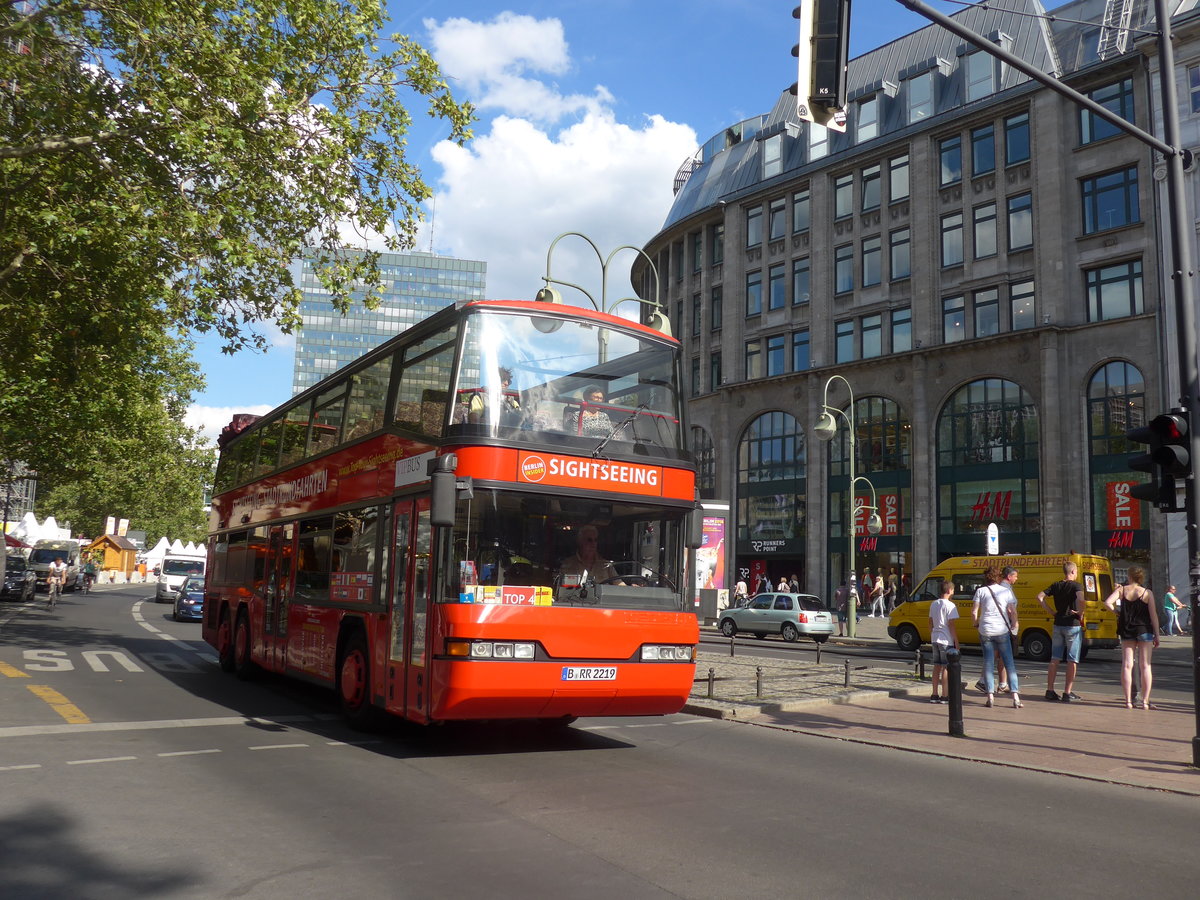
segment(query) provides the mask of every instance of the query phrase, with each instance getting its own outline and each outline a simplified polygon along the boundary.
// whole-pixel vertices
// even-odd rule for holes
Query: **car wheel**
[[[178,611],[173,611],[172,615],[173,619],[177,622],[182,621]]]
[[[337,682],[340,707],[349,725],[356,730],[372,730],[378,722],[378,715],[371,703],[371,672],[369,651],[366,641],[360,632],[356,632],[348,638],[338,664]]]
[[[217,647],[219,667],[223,672],[232,673],[234,669],[233,634],[228,611],[222,611],[217,633]]]
[[[1039,629],[1030,629],[1023,634],[1022,641],[1022,647],[1026,656],[1031,659],[1039,661],[1049,660],[1051,652],[1051,641],[1047,634]]]
[[[796,625],[790,622],[785,622],[781,629],[781,633],[784,640],[789,643],[794,642],[799,638],[799,631]]]
[[[252,638],[247,612],[243,610],[239,613],[233,641],[234,672],[239,679],[250,680],[257,672],[258,667],[252,660],[251,656],[252,644]]]
[[[726,618],[721,621],[720,628],[721,632],[727,637],[733,637],[738,631],[736,624],[732,619]]]
[[[912,652],[918,649],[922,643],[920,635],[916,628],[911,625],[906,624],[899,627],[896,633],[896,642],[901,650],[907,652]]]

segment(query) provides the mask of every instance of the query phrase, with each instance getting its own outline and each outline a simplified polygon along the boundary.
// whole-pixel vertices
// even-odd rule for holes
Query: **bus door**
[[[390,630],[385,695],[388,710],[421,720],[425,717],[428,700],[426,669],[426,626],[430,577],[429,560],[431,535],[429,502],[427,498],[400,500],[395,504],[393,519],[394,525],[390,582],[387,599]]]
[[[288,617],[288,607],[291,597],[293,538],[294,525],[288,524],[271,528],[269,536],[268,569],[265,594],[264,625],[263,629],[264,641],[263,653],[265,666],[272,671],[283,671],[285,667]]]

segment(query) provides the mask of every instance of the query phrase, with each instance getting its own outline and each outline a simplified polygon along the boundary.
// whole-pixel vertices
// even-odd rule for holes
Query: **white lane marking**
[[[238,725],[243,726],[252,725],[267,726],[294,723],[310,723],[314,719],[306,714],[268,718],[239,716],[184,719],[78,724],[15,726],[0,728],[0,738],[62,734],[107,732]]]
[[[141,607],[150,600],[143,599],[135,602],[131,610],[132,617],[142,628],[156,635],[161,639],[175,643],[180,647],[208,662],[214,663],[217,661],[215,655],[212,655],[211,648],[200,650],[191,646],[190,642],[173,635],[169,634],[147,622],[141,611]]]
[[[285,749],[308,748],[310,745],[306,743],[294,743],[290,744],[264,745],[247,747],[253,751],[268,750]]]
[[[351,746],[355,747],[381,744],[384,741],[378,740],[363,740],[359,741],[327,741],[326,746]]]
[[[0,771],[13,771],[20,770],[37,769],[43,766],[40,764],[22,764],[18,765],[4,766],[0,767]]]
[[[628,728],[671,727],[686,725],[701,725],[716,721],[705,717],[688,717],[670,721],[660,721],[645,723],[633,723],[614,725],[581,726],[575,729],[581,731],[593,731],[618,730]]]
[[[214,748],[214,749],[191,750],[187,751],[161,752],[156,755],[160,757],[175,757],[196,755],[221,753],[223,751]]]
[[[103,758],[75,760],[67,760],[66,765],[79,765],[116,762],[121,761],[134,761],[138,758],[134,756],[123,756],[119,757]]]

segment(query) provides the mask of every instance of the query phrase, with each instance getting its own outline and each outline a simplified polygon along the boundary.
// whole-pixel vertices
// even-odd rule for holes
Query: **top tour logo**
[[[531,482],[539,482],[544,478],[547,473],[547,466],[544,460],[538,456],[531,455],[526,457],[521,464],[521,474],[524,479]]]

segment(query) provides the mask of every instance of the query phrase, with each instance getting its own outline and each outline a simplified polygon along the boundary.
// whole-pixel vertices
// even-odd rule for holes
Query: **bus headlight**
[[[532,642],[466,640],[461,639],[448,639],[446,643],[446,656],[459,658],[509,660],[534,660],[536,656],[536,645]]]
[[[657,661],[686,662],[693,661],[695,648],[688,645],[644,645],[641,649],[641,661]]]

